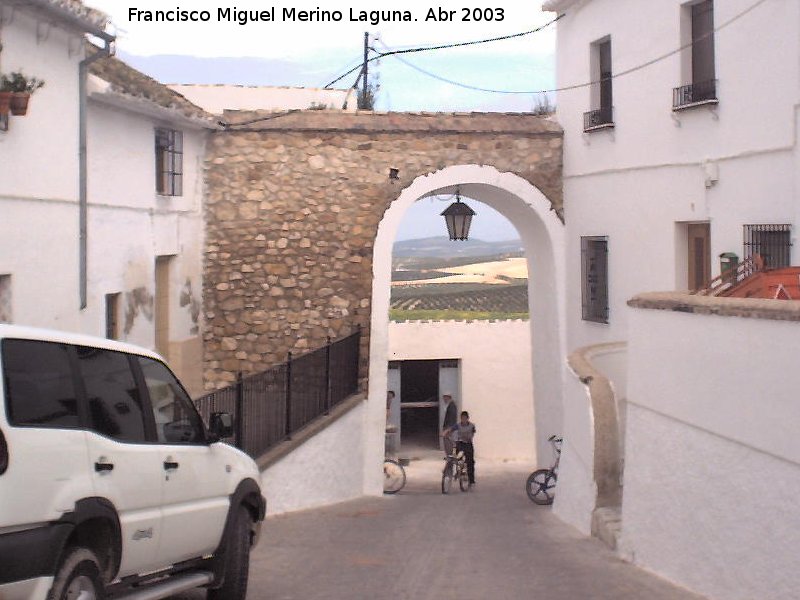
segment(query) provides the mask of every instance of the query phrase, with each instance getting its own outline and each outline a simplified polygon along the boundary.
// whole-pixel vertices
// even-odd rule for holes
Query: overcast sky
[[[85,0],[87,4],[110,14],[116,31],[119,55],[131,65],[165,83],[219,83],[321,87],[362,61],[364,32],[369,32],[372,47],[381,50],[443,44],[492,38],[531,30],[552,20],[556,15],[539,11],[540,1],[524,2],[508,0],[458,5],[502,9],[503,21],[496,19],[501,12],[494,9],[491,21],[464,18],[465,12],[452,2],[439,3],[453,13],[454,21],[425,20],[433,4],[414,0],[381,4],[395,10],[411,10],[413,22],[379,23],[350,22],[350,12],[374,11],[376,3],[353,0],[325,0],[304,4],[297,0],[272,4],[257,0],[240,0],[233,5],[209,0],[188,0],[184,3],[157,0],[138,0],[135,4],[118,0]],[[540,32],[514,39],[452,49],[401,55],[403,62],[390,56],[370,64],[371,81],[380,83],[376,109],[398,111],[529,111],[537,104],[537,91],[554,87],[554,25]],[[446,207],[428,200],[419,202],[408,213],[397,239],[436,235],[445,227],[438,213]],[[489,241],[517,238],[516,231],[506,219],[482,204],[474,223],[475,236]],[[140,10],[209,10],[211,22],[156,23],[129,19],[129,10],[134,7]],[[264,10],[275,6],[275,22],[252,22],[245,25],[219,20],[218,9],[235,8],[239,10]],[[342,22],[291,22],[282,18],[282,9],[342,11]],[[465,89],[426,75],[413,67],[473,87],[528,93],[504,94]],[[356,80],[357,70],[334,87],[351,87]]]

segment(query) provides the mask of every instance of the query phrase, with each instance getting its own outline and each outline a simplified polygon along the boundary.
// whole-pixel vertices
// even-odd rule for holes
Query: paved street
[[[444,497],[439,490],[439,456],[411,462],[407,469],[408,485],[397,496],[363,499],[317,510],[268,518],[261,543],[252,556],[249,600],[332,600],[382,598],[425,600],[506,600],[540,598],[561,598],[571,600],[686,600],[699,598],[621,561],[599,541],[585,538],[553,516],[549,508],[532,505],[525,494],[524,483],[529,471],[525,465],[478,465],[476,490],[465,494],[457,489]],[[180,597],[195,600],[203,597],[202,592]]]

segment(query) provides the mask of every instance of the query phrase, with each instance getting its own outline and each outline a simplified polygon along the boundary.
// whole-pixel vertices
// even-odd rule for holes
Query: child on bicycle
[[[475,468],[473,438],[476,432],[476,427],[469,419],[469,413],[466,411],[461,411],[459,422],[443,430],[442,435],[446,437],[449,435],[455,439],[457,451],[463,451],[465,456],[469,482],[469,487],[472,488],[475,483]]]

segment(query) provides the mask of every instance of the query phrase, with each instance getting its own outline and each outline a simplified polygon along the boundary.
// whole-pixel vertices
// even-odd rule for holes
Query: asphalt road
[[[534,506],[524,493],[524,483],[530,469],[521,465],[478,465],[476,490],[464,494],[456,489],[445,497],[439,489],[439,457],[412,462],[407,469],[408,485],[396,496],[361,499],[326,508],[267,518],[260,545],[252,552],[249,600],[352,600],[383,598],[403,600],[502,600],[559,598],[570,600],[687,600],[700,598],[619,560],[605,545],[594,539],[588,539],[557,519],[548,507]],[[181,600],[201,600],[205,595],[201,591],[180,596]]]

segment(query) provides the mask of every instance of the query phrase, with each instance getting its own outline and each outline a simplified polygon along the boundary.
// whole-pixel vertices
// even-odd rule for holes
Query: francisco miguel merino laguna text
[[[216,9],[216,21],[236,23],[243,25],[254,22],[275,22],[279,16],[282,22],[339,22],[344,20],[344,13],[339,10],[323,10],[318,7],[311,10],[283,7],[278,14],[274,6],[264,10],[241,10],[234,7]],[[141,10],[135,7],[130,7],[128,16],[129,22],[208,22],[212,20],[212,11],[204,10],[189,10],[178,8],[167,10]],[[407,10],[387,10],[357,11],[349,8],[349,21],[358,22],[367,22],[375,26],[385,22],[413,21],[411,12]]]

